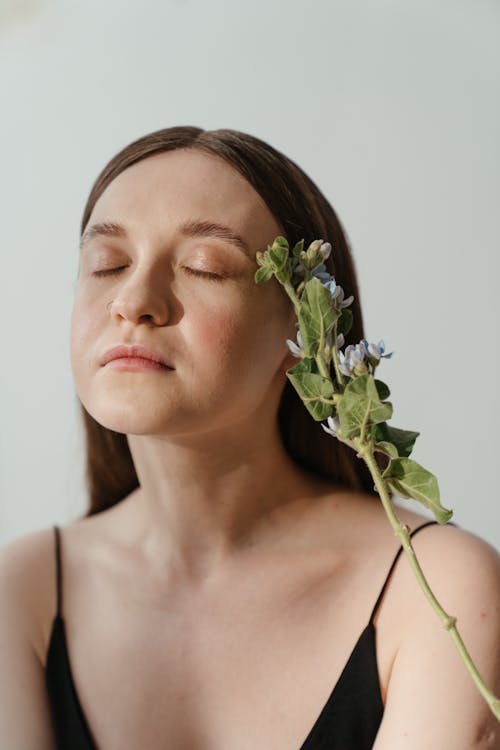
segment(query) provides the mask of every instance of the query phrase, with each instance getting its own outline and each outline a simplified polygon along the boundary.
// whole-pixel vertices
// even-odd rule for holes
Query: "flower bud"
[[[329,256],[331,252],[332,248],[331,244],[327,242],[323,242],[320,247],[320,251],[322,255],[324,260],[326,260]]]

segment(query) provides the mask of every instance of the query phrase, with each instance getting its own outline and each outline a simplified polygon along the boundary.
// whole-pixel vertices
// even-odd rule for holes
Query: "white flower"
[[[303,357],[303,353],[302,349],[303,343],[300,331],[299,329],[297,332],[297,343],[296,343],[289,339],[286,339],[286,344],[287,342],[288,347],[294,356],[302,358]]]
[[[379,340],[378,344],[370,343],[364,338],[361,343],[363,344],[366,354],[367,358],[372,358],[378,360],[382,358],[391,358],[394,352],[392,352],[385,354],[385,345],[383,340]]]
[[[360,344],[353,345],[351,344],[346,347],[345,352],[339,351],[339,369],[341,373],[351,378],[356,368],[356,374],[361,374],[362,371],[367,372],[368,370],[364,361],[366,352],[363,342],[358,343]]]
[[[333,299],[336,301],[337,307],[344,308],[350,305],[354,299],[353,295],[349,296],[348,298],[344,300],[344,291],[341,286],[337,285],[334,290],[332,294]]]
[[[324,431],[335,437],[337,437],[338,430],[340,429],[340,421],[338,417],[334,417],[328,416],[327,421],[329,428],[322,424],[321,425]]]
[[[343,346],[344,344],[344,338],[343,334],[338,334],[337,337],[336,341],[336,345],[337,349]],[[326,346],[331,347],[332,345],[332,336],[331,332],[329,332],[326,338],[326,343],[325,341]]]
[[[370,343],[364,338],[357,345],[347,345],[345,352],[339,351],[339,370],[348,377],[353,377],[353,375],[362,374],[369,371],[368,364],[375,365],[379,362],[381,358],[390,358],[394,352],[384,354],[385,348],[383,340],[380,340],[378,344]]]

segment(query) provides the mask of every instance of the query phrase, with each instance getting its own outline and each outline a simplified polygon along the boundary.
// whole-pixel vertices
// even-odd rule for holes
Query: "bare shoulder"
[[[458,750],[474,748],[500,748],[500,726],[470,676],[450,634],[422,591],[410,565],[401,567],[398,586],[400,612],[404,613],[400,622],[400,641],[389,682],[384,717],[375,747],[379,750],[399,746],[413,750],[422,746],[437,747],[452,746]],[[412,545],[429,586],[446,613],[455,618],[458,632],[487,687],[498,696],[500,692],[500,556],[497,550],[479,536],[459,527],[434,525],[412,538]]]
[[[32,646],[41,662],[44,662],[43,645],[47,640],[47,630],[56,605],[54,534],[53,526],[28,532],[3,545],[0,549],[0,588],[3,601],[8,601],[11,608],[15,609],[16,616],[27,640]]]
[[[35,594],[40,587],[40,576],[44,577],[47,568],[54,555],[54,529],[50,527],[29,532],[6,543],[0,549],[0,576],[3,584],[13,588],[17,592],[14,598],[32,601]]]
[[[487,608],[481,607],[482,619],[486,619],[486,610],[500,618],[500,554],[494,547],[477,535],[467,530],[448,524],[444,526],[437,525],[427,528],[424,533],[416,535],[412,540],[413,547],[431,587],[434,587],[436,596],[440,595],[452,605],[456,603],[460,609],[474,609],[483,599],[489,602]]]
[[[3,748],[39,748],[45,750],[56,747],[44,674],[44,665],[38,651],[40,624],[40,613],[43,608],[46,588],[49,584],[48,571],[50,565],[51,529],[43,529],[25,534],[0,548],[0,730]]]

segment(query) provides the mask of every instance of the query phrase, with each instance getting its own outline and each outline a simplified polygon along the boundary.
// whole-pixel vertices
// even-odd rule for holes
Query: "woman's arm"
[[[384,716],[373,750],[500,750],[500,726],[473,682],[450,636],[429,604],[407,566],[405,570],[408,613],[401,637],[401,644],[394,662],[387,693]],[[457,617],[457,627],[468,650],[486,684],[496,695],[500,695],[500,556],[489,544],[466,531],[450,527],[443,533],[429,533],[414,537],[413,546],[432,589],[448,613]]]
[[[40,557],[40,545],[44,533],[34,532],[12,542],[0,550],[0,747],[18,750],[54,750],[55,745],[45,682],[44,668],[34,646],[34,632],[33,603],[36,599],[34,592],[39,583],[40,569],[36,564]]]

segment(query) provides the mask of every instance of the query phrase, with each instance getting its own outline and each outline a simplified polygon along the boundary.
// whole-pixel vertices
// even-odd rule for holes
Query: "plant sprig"
[[[441,504],[437,477],[410,457],[419,432],[395,428],[387,423],[393,412],[389,387],[374,376],[382,358],[391,358],[394,352],[385,353],[384,342],[370,343],[365,339],[342,350],[346,335],[352,327],[352,312],[348,309],[354,298],[344,299],[344,291],[327,270],[325,263],[331,252],[331,243],[315,240],[304,251],[304,239],[296,243],[291,252],[286,238],[278,236],[265,252],[257,252],[256,259],[259,268],[255,274],[255,282],[262,285],[274,275],[293,302],[298,322],[297,342],[287,339],[288,348],[300,361],[285,373],[314,420],[327,423],[321,425],[326,432],[355,450],[357,457],[365,461],[394,532],[400,539],[420,587],[450,634],[471,676],[496,718],[500,723],[500,701],[486,686],[464,644],[456,626],[457,619],[445,611],[430,588],[412,546],[409,527],[398,519],[391,501],[391,491],[405,498],[414,498],[430,510],[440,525],[447,523],[454,513]],[[374,457],[375,451],[387,455],[390,461],[382,473]]]

